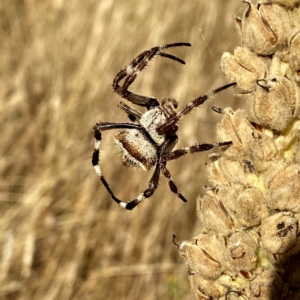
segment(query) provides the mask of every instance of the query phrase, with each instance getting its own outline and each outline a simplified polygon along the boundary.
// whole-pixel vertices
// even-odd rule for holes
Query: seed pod
[[[206,189],[206,193],[201,199],[199,196],[197,203],[197,215],[200,220],[202,228],[204,228],[209,231],[216,231],[219,233],[228,235],[238,229],[242,230],[261,225],[261,220],[268,216],[268,210],[264,204],[265,200],[262,192],[256,188],[246,188],[238,184],[233,184],[229,186],[219,186],[214,189]]]
[[[261,4],[266,3],[271,3],[278,4],[286,6],[291,7],[297,4],[298,2],[299,4],[299,0],[261,0],[257,2]]]
[[[239,156],[243,154],[245,149],[249,143],[253,144],[253,133],[255,130],[251,123],[247,120],[245,116],[245,112],[242,110],[233,111],[233,108],[226,108],[221,111],[224,116],[221,121],[217,126],[217,139],[222,140],[228,140],[232,141],[232,145],[226,150],[226,155],[233,157]],[[251,139],[248,142],[248,136]]]
[[[259,57],[254,53],[247,48],[238,47],[234,51],[234,55],[227,52],[223,53],[220,64],[221,70],[229,80],[237,82],[237,88],[249,92],[256,88],[256,80],[267,77],[267,69],[269,61],[267,58]]]
[[[268,195],[266,203],[269,208],[282,211],[287,210],[294,212],[300,212],[300,166],[297,164],[282,164],[274,163],[272,167],[266,175],[265,182],[266,190],[268,191]]]
[[[251,50],[258,54],[265,55],[273,54],[277,50],[283,50],[287,46],[286,32],[289,32],[291,22],[288,14],[280,5],[272,4],[262,4],[256,7],[248,1],[242,1],[249,6],[242,19],[236,19],[236,22],[241,31],[243,44]]]
[[[291,37],[289,42],[290,58],[290,65],[294,71],[295,80],[298,82],[300,81],[300,30],[298,26],[291,34]]]
[[[216,190],[207,190],[205,195],[201,199],[200,196],[197,200],[197,214],[200,220],[202,227],[208,230],[212,230],[218,232],[222,234],[230,234],[234,226],[234,222],[227,210],[222,201],[218,196]]]
[[[196,275],[200,275],[206,279],[216,279],[223,273],[224,269],[223,261],[224,262],[228,260],[226,256],[226,248],[224,239],[220,235],[210,234],[201,234],[194,238],[194,242],[183,242],[180,246],[181,255],[185,257],[189,266],[193,266],[191,271]],[[220,251],[221,248],[224,251]]]
[[[282,212],[271,216],[263,220],[260,231],[262,244],[263,248],[267,251],[273,254],[279,254],[287,252],[293,248],[297,243],[298,225],[298,221],[292,213],[286,212]]]
[[[248,118],[253,122],[277,131],[283,131],[289,125],[293,118],[296,106],[296,101],[294,87],[291,81],[285,77],[277,76],[279,77],[260,80],[257,83],[258,87],[247,103]]]
[[[246,166],[242,162],[236,161],[228,157],[224,156],[219,157],[211,156],[209,157],[214,160],[207,165],[207,172],[210,178],[211,183],[215,186],[222,185],[229,185],[229,181],[232,184],[240,184],[242,183],[246,185],[251,186],[255,185],[257,178],[255,174],[249,172]]]
[[[219,284],[215,281],[210,281],[205,279],[200,276],[190,275],[189,278],[190,284],[192,289],[195,293],[196,299],[201,300],[214,299],[218,299],[223,295],[226,293],[227,288],[223,285]]]
[[[247,233],[243,232],[236,232],[228,238],[227,244],[227,248],[233,267],[238,271],[249,272],[255,269],[257,264],[258,259],[256,254],[258,247],[256,243]]]
[[[236,199],[234,208],[235,212],[234,218],[241,229],[257,226],[261,225],[261,220],[265,218],[268,214],[267,209],[264,204],[265,203],[264,196],[262,192],[256,188],[248,188],[243,191],[239,193]]]
[[[241,293],[237,291],[230,291],[225,294],[227,295],[220,298],[218,299],[221,300],[245,300],[247,299],[244,294]]]
[[[217,136],[219,140],[231,140],[232,144],[229,148],[225,150],[226,156],[234,158],[238,158],[241,162],[240,163],[247,161],[251,162],[256,172],[262,171],[268,166],[268,162],[274,159],[278,154],[278,150],[274,140],[274,134],[269,130],[253,126],[247,118],[246,119],[245,111],[241,110],[234,111],[230,108],[223,109],[224,116],[220,123],[217,126]]]
[[[272,270],[265,270],[254,279],[254,280],[251,284],[251,300],[268,300],[272,299],[273,300],[278,300],[282,298],[280,297],[283,287],[283,282],[281,278],[277,272]]]

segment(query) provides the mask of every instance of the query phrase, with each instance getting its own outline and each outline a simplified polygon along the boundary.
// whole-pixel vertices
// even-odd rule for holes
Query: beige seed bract
[[[300,69],[300,30],[299,1],[291,0],[279,0],[275,1],[259,1],[258,5],[245,0],[242,5],[246,6],[244,16],[235,19],[242,42],[242,46],[235,49],[233,54],[226,52],[222,56],[220,66],[228,80],[237,82],[236,94],[245,102],[245,109],[234,110],[230,108],[217,110],[224,116],[217,126],[217,139],[232,141],[232,145],[221,154],[211,154],[207,169],[210,186],[205,188],[203,195],[197,199],[197,213],[201,226],[200,233],[191,241],[183,241],[179,249],[188,266],[190,283],[196,299],[242,300],[293,300],[300,299],[300,232],[299,228],[300,212],[300,120],[300,99],[299,95]]]

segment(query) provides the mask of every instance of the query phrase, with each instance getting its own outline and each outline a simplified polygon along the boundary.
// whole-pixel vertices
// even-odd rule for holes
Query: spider
[[[150,60],[157,56],[165,57],[185,65],[183,60],[175,56],[164,52],[165,49],[184,46],[191,47],[189,43],[180,42],[161,46],[157,46],[143,52],[139,55],[128,65],[117,74],[113,82],[113,91],[123,98],[136,105],[146,108],[146,112],[142,113],[122,102],[119,103],[119,108],[127,114],[131,122],[127,123],[99,122],[94,127],[95,146],[92,158],[92,164],[99,178],[114,201],[122,207],[128,210],[132,210],[146,198],[151,197],[157,189],[161,173],[167,179],[171,192],[175,193],[179,198],[185,202],[187,201],[178,189],[169,172],[166,166],[167,162],[178,159],[189,153],[206,151],[215,147],[220,147],[230,145],[232,141],[208,144],[200,144],[175,150],[173,149],[178,140],[176,133],[178,129],[177,123],[186,115],[194,109],[216,94],[236,84],[235,82],[223,86],[212,91],[206,95],[198,97],[187,105],[183,110],[176,112],[178,105],[177,101],[172,98],[164,98],[160,103],[156,98],[138,95],[128,90],[129,87],[134,81],[142,70],[146,67]],[[117,129],[118,131],[114,139],[119,148],[122,155],[124,165],[138,168],[147,171],[154,167],[154,171],[147,188],[134,199],[127,203],[120,200],[114,194],[102,173],[100,165],[100,148],[102,131]],[[123,79],[123,85],[119,84]]]

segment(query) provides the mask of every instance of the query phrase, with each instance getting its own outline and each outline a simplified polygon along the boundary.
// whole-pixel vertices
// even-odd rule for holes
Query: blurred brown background
[[[81,0],[67,1],[1,0],[0,5],[0,99],[1,103],[0,212],[0,299],[190,299],[187,269],[172,242],[172,234],[176,233],[178,242],[190,238],[197,233],[197,221],[195,213],[195,200],[205,182],[205,163],[208,153],[189,155],[168,165],[173,178],[189,202],[185,204],[171,193],[165,179],[161,178],[159,188],[153,196],[131,212],[123,210],[113,202],[95,174],[90,161],[94,143],[92,126],[99,121],[128,121],[127,116],[117,108],[119,97],[112,92],[111,84],[115,74],[141,52],[153,46],[176,42],[190,42],[192,47],[171,49],[167,51],[187,61],[185,66],[160,57],[153,61],[132,86],[131,90],[144,95],[176,98],[182,107],[193,99],[227,82],[219,69],[219,58],[224,51],[231,51],[240,42],[233,23],[233,14],[241,15],[245,7],[237,0],[227,1],[221,0],[207,1],[193,0],[111,1]],[[104,174],[117,196],[126,201],[132,199],[146,187],[151,174],[122,166],[120,155],[113,142],[113,131],[104,135],[102,165]],[[180,124],[178,148],[202,142],[213,142],[215,124],[222,117],[211,111],[211,105],[224,107],[233,105],[233,89],[222,93],[185,118]]]

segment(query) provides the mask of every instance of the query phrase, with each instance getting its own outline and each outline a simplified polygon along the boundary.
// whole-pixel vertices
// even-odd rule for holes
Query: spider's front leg
[[[147,65],[149,61],[158,55],[164,57],[171,59],[185,65],[185,63],[183,60],[177,57],[167,53],[164,53],[163,50],[174,47],[185,46],[192,46],[188,43],[174,43],[161,46],[157,46],[143,52],[139,55],[127,66],[118,73],[115,78],[113,82],[113,88],[115,92],[123,98],[137,105],[149,108],[151,107],[160,106],[159,102],[156,98],[143,96],[139,95],[133,93],[128,90],[129,86],[134,82],[138,75]],[[120,81],[124,79],[124,81],[122,86],[119,85]]]
[[[231,140],[226,142],[212,143],[204,143],[192,146],[181,148],[171,152],[166,155],[165,160],[168,161],[177,159],[189,153],[202,152],[207,151],[213,148],[218,147],[222,147],[227,146],[232,144]]]
[[[157,133],[162,134],[167,131],[171,128],[175,126],[184,116],[188,114],[194,109],[198,107],[211,98],[215,95],[224,90],[236,85],[236,81],[232,83],[228,84],[218,88],[212,91],[205,95],[198,97],[188,104],[187,104],[185,108],[172,117],[168,119],[168,121],[164,124],[157,128]]]

